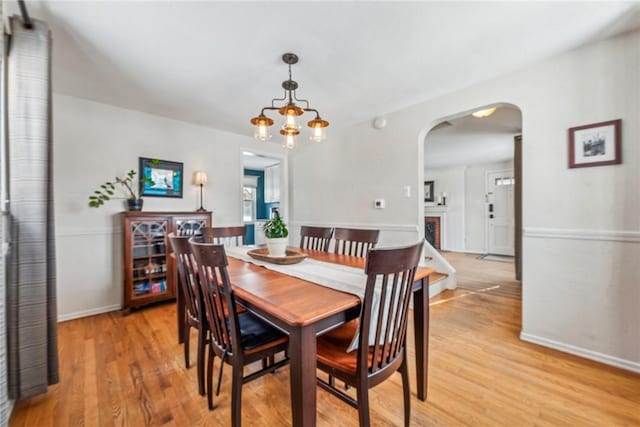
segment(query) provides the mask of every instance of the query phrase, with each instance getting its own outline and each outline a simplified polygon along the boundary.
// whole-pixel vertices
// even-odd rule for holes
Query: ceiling
[[[293,79],[299,82],[298,96],[309,100],[334,129],[349,126],[500,75],[573,47],[639,26],[638,2],[392,2],[236,2],[136,1],[102,2],[28,1],[30,16],[48,21],[53,33],[53,91],[252,136],[249,119],[282,93],[281,82],[287,78],[287,69],[279,57],[289,51],[300,55],[300,61],[293,69]]]
[[[277,159],[245,152],[243,152],[243,167],[247,169],[258,170],[263,170],[267,167],[278,164],[279,164],[281,160]]]
[[[426,169],[431,168],[470,165],[508,160],[513,159],[513,140],[514,136],[521,133],[522,121],[520,110],[512,106],[501,105],[492,116],[484,118],[476,118],[470,115],[450,120],[433,128],[426,136],[424,152]]]

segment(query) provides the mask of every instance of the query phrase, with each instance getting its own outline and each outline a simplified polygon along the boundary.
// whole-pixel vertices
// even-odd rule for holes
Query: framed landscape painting
[[[183,163],[140,157],[139,160],[140,185],[140,197],[162,197],[183,198]]]
[[[621,163],[621,119],[610,121],[575,127],[569,129],[569,168],[574,168],[607,165],[617,164]]]

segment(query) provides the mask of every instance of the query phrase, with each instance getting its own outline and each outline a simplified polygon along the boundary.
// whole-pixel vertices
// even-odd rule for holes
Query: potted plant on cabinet
[[[134,181],[136,173],[134,170],[130,170],[125,176],[124,178],[119,177],[115,177],[115,183],[108,181],[101,185],[99,189],[94,191],[94,192],[89,198],[89,206],[95,208],[102,206],[106,201],[110,200],[115,193],[116,184],[121,185],[126,191],[128,196],[127,201],[128,210],[134,211],[138,211],[142,210],[143,203],[143,199],[136,195],[131,185]],[[140,179],[152,185],[153,185],[153,181],[149,177]]]
[[[286,256],[286,251],[288,243],[288,230],[286,225],[280,216],[276,213],[275,217],[266,222],[263,227],[266,239],[269,255],[276,257],[282,257]]]

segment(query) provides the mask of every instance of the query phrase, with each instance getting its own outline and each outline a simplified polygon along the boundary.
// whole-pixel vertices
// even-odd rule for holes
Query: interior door
[[[488,195],[487,199],[488,231],[488,252],[491,254],[514,256],[515,217],[514,212],[514,186],[515,182],[513,170],[504,170],[502,171],[488,172],[487,177],[487,185]]]

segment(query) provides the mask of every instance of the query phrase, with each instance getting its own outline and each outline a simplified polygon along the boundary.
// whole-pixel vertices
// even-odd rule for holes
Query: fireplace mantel
[[[425,207],[424,211],[425,215],[438,214],[447,212],[448,208],[446,205],[435,205],[433,206],[425,206]]]

